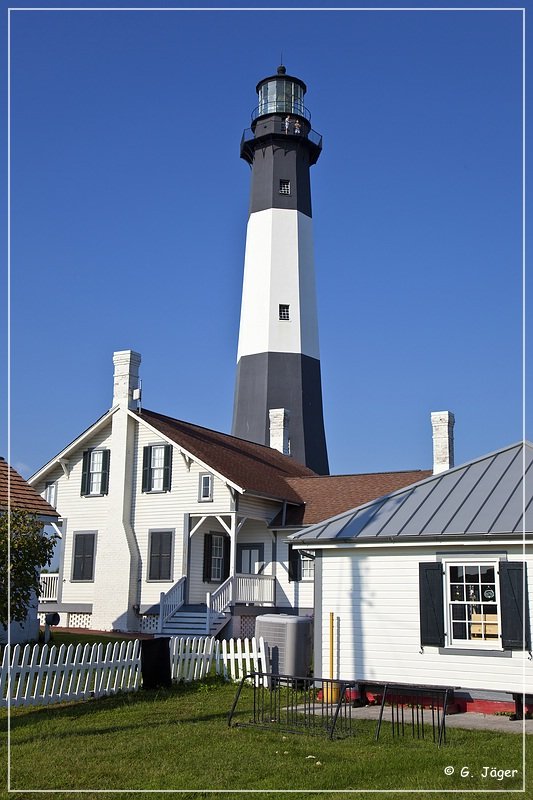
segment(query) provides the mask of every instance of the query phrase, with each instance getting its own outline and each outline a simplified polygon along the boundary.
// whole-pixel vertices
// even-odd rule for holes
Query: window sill
[[[485,647],[475,646],[477,647],[460,646],[456,644],[442,647],[439,647],[439,653],[445,655],[458,655],[463,656],[467,655],[478,656],[490,656],[509,657],[513,651],[505,650],[501,647]]]

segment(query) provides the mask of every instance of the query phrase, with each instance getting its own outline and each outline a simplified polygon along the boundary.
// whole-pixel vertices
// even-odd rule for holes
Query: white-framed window
[[[209,473],[201,473],[199,477],[199,502],[208,502],[213,500],[213,476]]]
[[[291,193],[291,187],[290,180],[282,179],[280,179],[279,189],[279,193],[283,195],[290,195]]]
[[[81,496],[98,496],[108,494],[109,476],[110,450],[99,448],[87,450],[83,454]]]
[[[501,619],[498,572],[498,560],[468,560],[458,559],[444,562],[444,569],[447,637],[449,645],[464,647],[501,647]]]
[[[152,482],[151,491],[162,491],[163,487],[164,461],[165,448],[163,444],[159,446],[153,446],[151,449],[151,462],[150,466],[151,468]]]
[[[142,492],[170,492],[171,477],[172,447],[167,444],[155,444],[144,447],[143,452]]]
[[[290,305],[288,304],[279,304],[279,320],[287,321],[290,320]]]
[[[57,497],[57,482],[46,482],[45,488],[44,499],[54,508],[56,507]]]
[[[224,549],[223,536],[221,535],[213,534],[211,544],[211,581],[222,581],[224,553]]]
[[[314,568],[315,564],[313,559],[306,555],[302,553],[301,560],[301,578],[303,581],[308,580],[314,580]]]

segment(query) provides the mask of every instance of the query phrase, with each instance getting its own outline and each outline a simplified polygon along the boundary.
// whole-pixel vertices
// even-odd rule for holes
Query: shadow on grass
[[[182,698],[194,696],[203,699],[216,690],[225,689],[228,693],[228,709],[214,714],[198,714],[188,717],[181,717],[175,721],[180,724],[185,723],[205,722],[212,720],[226,720],[232,700],[234,686],[217,677],[202,683],[178,683],[169,688],[162,688],[151,690],[140,690],[136,692],[120,692],[111,696],[71,702],[31,707],[21,707],[11,710],[11,731],[17,731],[44,721],[45,716],[49,716],[58,721],[66,720],[86,719],[92,715],[130,708],[135,709],[140,706],[163,702],[178,701]],[[8,719],[7,712],[0,722],[0,731],[7,731]],[[167,724],[174,722],[171,718],[160,724]],[[120,729],[127,729],[127,726],[120,725]],[[108,728],[113,731],[119,726]]]

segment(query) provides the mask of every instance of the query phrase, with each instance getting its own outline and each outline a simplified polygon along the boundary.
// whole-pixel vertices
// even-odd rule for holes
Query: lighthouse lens
[[[273,80],[265,83],[260,87],[259,94],[259,115],[274,113],[303,114],[303,90],[300,85],[287,80]]]

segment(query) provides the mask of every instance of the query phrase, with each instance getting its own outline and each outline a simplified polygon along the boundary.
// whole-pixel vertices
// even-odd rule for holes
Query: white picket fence
[[[22,650],[20,645],[14,646],[10,659],[9,648],[5,648],[0,674],[0,706],[8,706],[8,695],[12,706],[37,705],[109,695],[121,691],[136,690],[140,684],[140,644],[138,639],[108,644],[105,648],[103,644],[68,646],[26,645]]]
[[[241,680],[244,675],[251,672],[268,672],[268,659],[263,637],[248,639],[217,640],[212,637],[198,637],[184,638],[172,637],[170,644],[171,674],[172,679],[177,681],[182,680],[187,682],[201,679],[208,676],[214,663],[216,675],[221,675],[228,680],[236,681]]]
[[[5,648],[0,671],[0,707],[6,707],[10,696],[10,706],[38,705],[100,697],[122,691],[135,691],[141,686],[141,660],[139,639],[107,644],[57,646],[15,645],[9,658],[9,648]],[[171,676],[174,681],[194,681],[208,677],[214,664],[216,674],[224,676],[228,680],[239,680],[248,672],[268,672],[268,658],[263,639],[252,639],[219,641],[211,637],[184,638],[172,637],[170,643]]]

